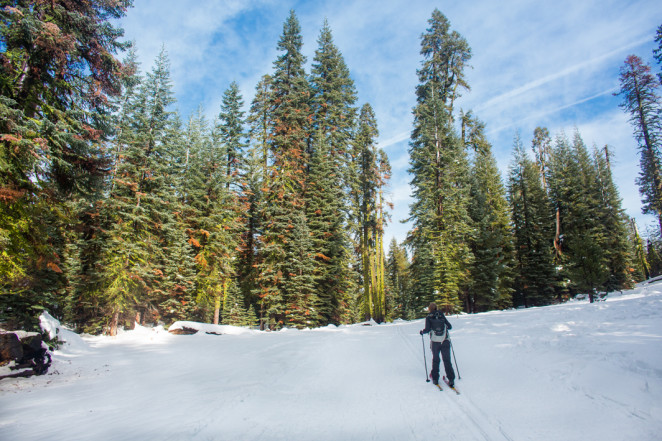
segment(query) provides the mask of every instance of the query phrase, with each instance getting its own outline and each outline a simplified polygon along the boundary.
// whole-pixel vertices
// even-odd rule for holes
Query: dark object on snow
[[[197,330],[192,328],[186,327],[181,327],[183,328],[172,329],[174,330],[170,330],[167,332],[177,335],[191,335],[195,334],[199,331]]]
[[[17,360],[23,358],[23,349],[20,341],[17,335],[13,333],[4,332],[0,334],[0,365],[13,360]]]
[[[33,375],[42,375],[46,373],[51,364],[51,358],[50,354],[43,344],[41,335],[37,333],[30,333],[20,339],[17,333],[0,331],[0,364],[4,365],[13,361],[14,365],[9,368],[13,371],[19,371],[14,373],[5,375],[0,375],[0,380],[4,378],[21,377],[29,377]]]

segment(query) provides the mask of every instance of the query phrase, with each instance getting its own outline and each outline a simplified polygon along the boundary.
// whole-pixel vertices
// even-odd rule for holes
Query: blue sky
[[[628,54],[636,54],[652,64],[655,31],[662,22],[662,3],[658,0],[502,0],[433,1],[429,0],[330,0],[308,1],[257,0],[137,0],[121,23],[127,39],[135,40],[143,71],[149,70],[163,44],[169,53],[175,93],[183,120],[201,105],[210,119],[218,114],[222,94],[232,81],[237,81],[248,106],[261,76],[272,71],[272,64],[278,54],[276,46],[290,9],[294,9],[301,23],[305,54],[311,62],[325,17],[356,84],[360,105],[368,101],[375,110],[380,131],[379,144],[388,154],[393,170],[389,196],[395,207],[385,238],[403,241],[410,226],[399,221],[408,217],[410,198],[407,149],[412,120],[411,111],[415,103],[416,71],[421,64],[420,38],[435,7],[449,18],[452,28],[464,36],[474,53],[466,76],[472,91],[465,91],[457,106],[485,121],[487,134],[504,177],[512,158],[513,140],[518,130],[525,145],[529,147],[535,126],[547,127],[553,136],[563,132],[571,138],[577,128],[588,147],[610,145],[615,155],[611,165],[628,216],[635,217],[642,233],[655,219],[641,214],[641,203],[635,180],[639,172],[639,159],[631,128],[617,98],[619,70]]]

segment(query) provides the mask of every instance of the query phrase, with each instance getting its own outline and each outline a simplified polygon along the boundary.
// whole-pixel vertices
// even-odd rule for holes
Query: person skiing
[[[434,384],[438,384],[440,372],[439,368],[440,364],[440,353],[443,360],[447,380],[450,387],[454,387],[455,373],[451,364],[450,341],[448,334],[448,330],[452,329],[452,326],[442,312],[438,310],[436,303],[432,302],[428,308],[429,313],[426,318],[425,328],[419,332],[422,335],[430,332],[431,344],[431,350],[433,355],[432,364],[432,369],[430,376]]]

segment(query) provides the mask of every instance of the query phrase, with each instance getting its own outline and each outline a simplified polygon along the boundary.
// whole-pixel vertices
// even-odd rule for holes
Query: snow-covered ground
[[[582,301],[541,308],[450,317],[454,347],[461,379],[457,381],[460,396],[446,388],[442,393],[427,382],[423,357],[422,320],[371,326],[354,325],[299,331],[261,332],[229,327],[200,326],[204,330],[224,333],[176,336],[161,329],[138,328],[115,337],[80,337],[64,329],[61,333],[69,342],[54,354],[54,362],[47,376],[0,380],[0,440],[372,440],[554,440],[662,440],[662,283],[647,284],[595,304]]]

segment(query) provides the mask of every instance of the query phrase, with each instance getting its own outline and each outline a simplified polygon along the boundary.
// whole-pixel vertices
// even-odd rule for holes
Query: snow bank
[[[239,327],[227,325],[218,325],[187,321],[177,321],[171,325],[168,329],[169,332],[177,329],[189,328],[206,334],[229,335],[239,335],[259,333],[259,331],[248,329],[250,328]]]
[[[40,326],[42,330],[48,334],[50,339],[52,340],[56,338],[70,350],[78,350],[87,349],[87,345],[78,334],[62,326],[58,320],[51,316],[48,312],[44,311],[40,316]]]

